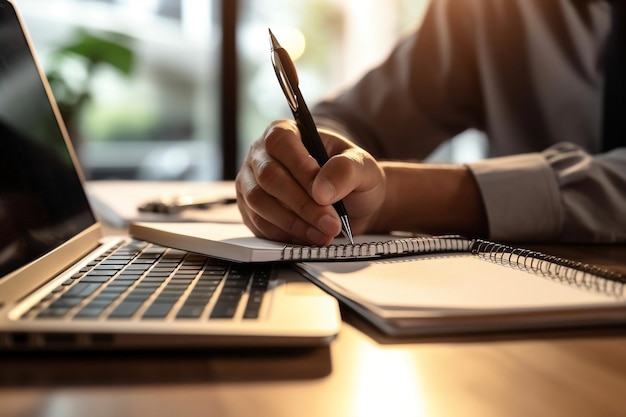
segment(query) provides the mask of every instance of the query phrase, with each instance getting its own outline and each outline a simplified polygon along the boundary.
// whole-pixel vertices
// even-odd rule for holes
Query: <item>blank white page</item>
[[[529,309],[571,306],[608,305],[620,302],[614,297],[572,286],[546,277],[481,259],[468,253],[454,254],[426,255],[366,262],[316,263],[307,263],[302,266],[324,283],[340,291],[346,296],[359,301],[365,301],[380,307],[427,309],[516,309]]]

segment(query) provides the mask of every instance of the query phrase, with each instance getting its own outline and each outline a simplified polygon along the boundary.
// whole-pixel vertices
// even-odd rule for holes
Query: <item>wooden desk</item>
[[[0,416],[22,417],[37,416],[64,417],[135,416],[146,417],[241,416],[268,417],[337,416],[625,416],[626,408],[623,396],[626,391],[626,328],[583,330],[575,332],[389,340],[346,311],[342,332],[329,348],[300,351],[217,351],[44,355],[6,355],[0,358]],[[549,252],[620,268],[626,266],[626,247],[587,248],[583,247],[542,247]]]
[[[16,417],[37,416],[139,416],[143,417],[178,416],[437,416],[623,416],[626,411],[622,395],[626,392],[626,335],[603,332],[516,338],[437,340],[396,344],[378,343],[350,324],[345,324],[337,340],[327,349],[299,352],[178,352],[141,354],[73,355],[52,357],[14,356],[0,358],[0,415]]]

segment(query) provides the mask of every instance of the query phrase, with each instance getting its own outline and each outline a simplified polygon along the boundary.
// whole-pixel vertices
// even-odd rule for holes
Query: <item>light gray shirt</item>
[[[471,127],[485,131],[489,139],[491,158],[468,165],[477,180],[486,208],[491,239],[505,241],[626,242],[626,145],[607,153],[600,154],[604,48],[610,28],[610,6],[607,0],[433,0],[419,31],[401,41],[385,62],[365,75],[355,86],[315,107],[314,112],[320,124],[338,129],[379,159],[423,159],[442,142]]]

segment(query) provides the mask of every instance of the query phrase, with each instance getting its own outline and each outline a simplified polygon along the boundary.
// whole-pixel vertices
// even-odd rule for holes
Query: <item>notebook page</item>
[[[548,278],[486,261],[466,253],[453,254],[426,255],[376,261],[333,263],[303,263],[304,269],[314,274],[320,281],[340,290],[344,295],[357,301],[364,301],[379,307],[392,308],[425,309],[477,309],[481,310],[536,309],[571,306],[608,305],[616,303],[616,299],[606,295],[571,286]]]

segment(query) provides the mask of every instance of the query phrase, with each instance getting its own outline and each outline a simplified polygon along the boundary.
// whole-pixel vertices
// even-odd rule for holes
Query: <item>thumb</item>
[[[319,171],[311,183],[310,192],[311,197],[320,205],[328,205],[350,196],[350,201],[357,199],[371,206],[379,206],[382,201],[375,201],[384,198],[385,190],[385,175],[383,169],[370,154],[359,148],[353,148],[332,157]]]
[[[320,168],[311,185],[311,196],[319,205],[329,205],[345,197],[358,187],[357,174],[362,169],[362,165],[355,160],[352,149],[340,154],[336,155],[330,158],[326,164]]]

